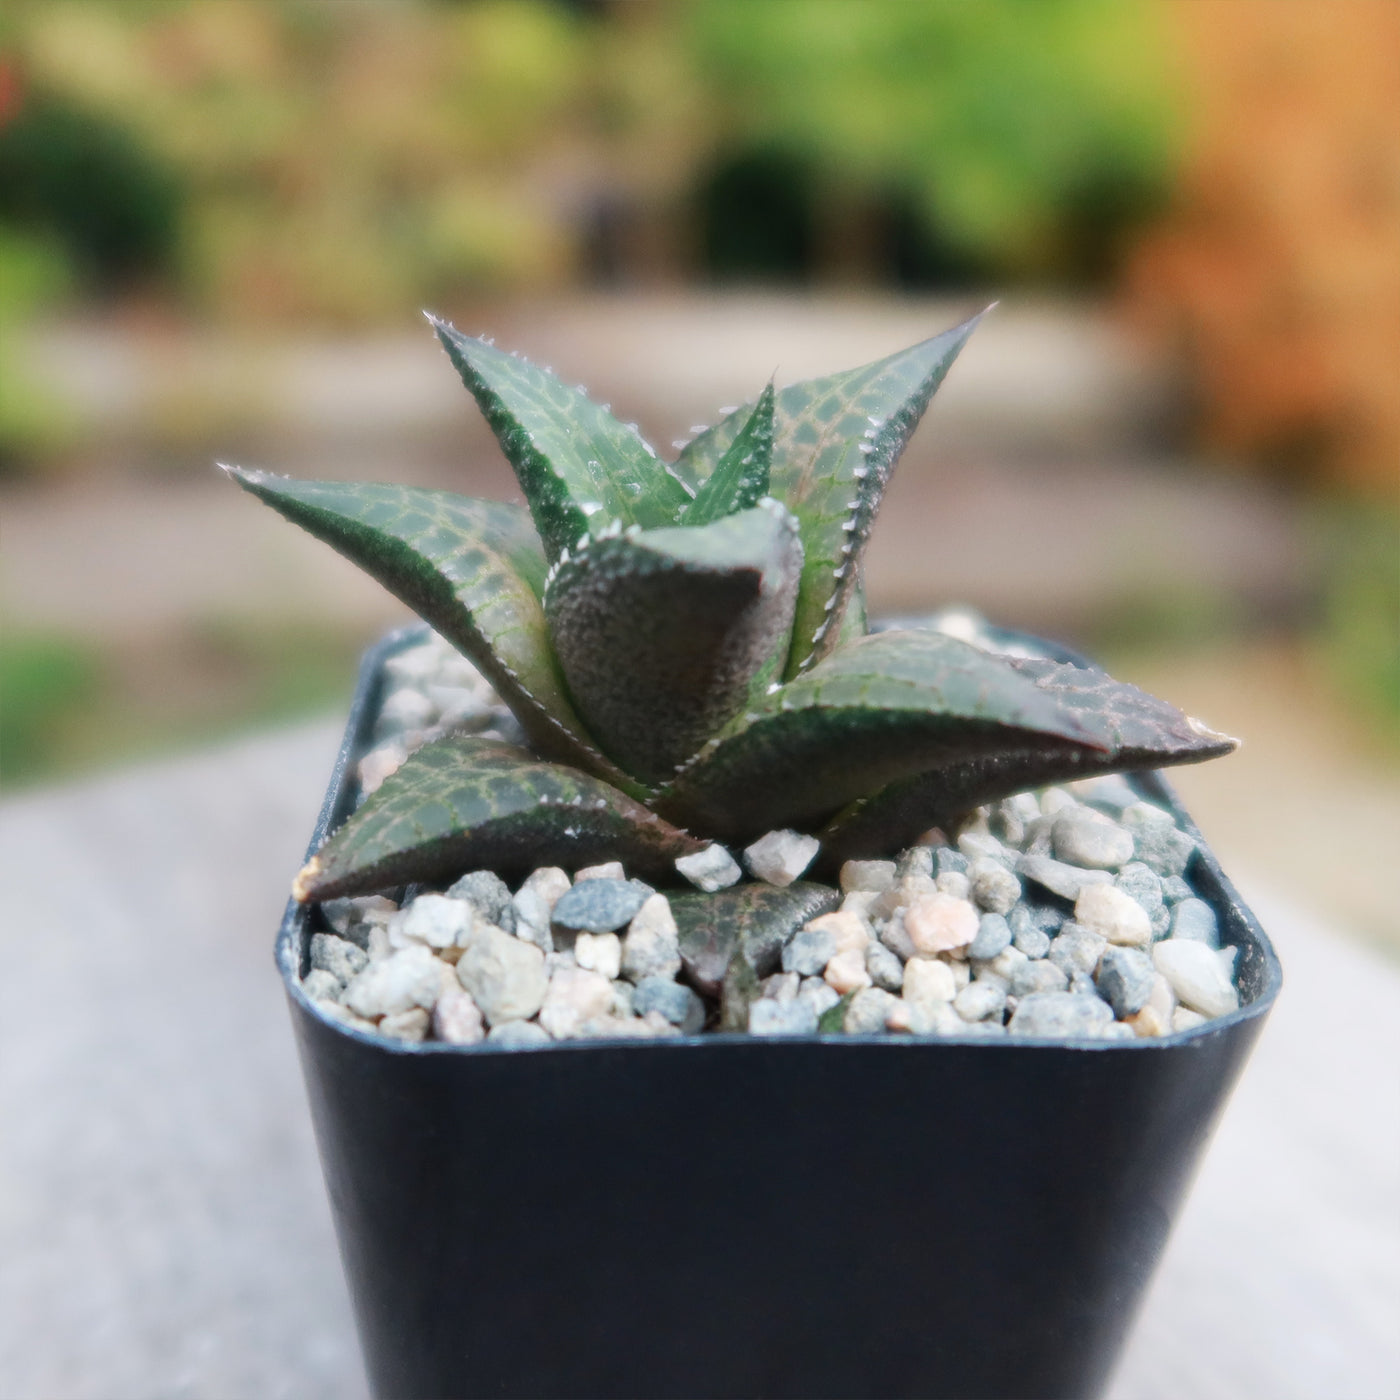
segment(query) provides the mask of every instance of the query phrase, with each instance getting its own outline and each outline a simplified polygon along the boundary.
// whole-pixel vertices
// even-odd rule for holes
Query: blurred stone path
[[[338,740],[338,724],[321,723],[0,803],[0,877],[7,896],[0,945],[0,1389],[6,1400],[142,1400],[154,1396],[352,1400],[366,1394],[271,945],[290,873],[301,857]],[[1109,1400],[1393,1400],[1400,1371],[1400,1106],[1393,1075],[1400,1058],[1400,974],[1389,964],[1245,879],[1245,891],[1280,949],[1286,984],[1180,1219]]]

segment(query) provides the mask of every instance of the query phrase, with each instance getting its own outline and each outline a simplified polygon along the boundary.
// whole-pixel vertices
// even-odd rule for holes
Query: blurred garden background
[[[223,482],[213,461],[513,495],[508,469],[417,312],[427,307],[553,366],[665,445],[763,384],[860,363],[923,337],[999,298],[912,444],[875,535],[867,576],[875,609],[908,611],[954,600],[1069,640],[1246,741],[1230,761],[1181,774],[1179,786],[1220,852],[1400,949],[1390,873],[1400,831],[1400,13],[1394,0],[765,0],[119,0],[7,0],[0,24],[0,772],[6,792],[344,705],[357,651],[403,612],[350,567]]]

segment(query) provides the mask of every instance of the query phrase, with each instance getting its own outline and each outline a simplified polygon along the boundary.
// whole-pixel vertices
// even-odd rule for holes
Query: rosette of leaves
[[[434,329],[513,467],[526,507],[403,486],[304,481],[229,467],[239,484],[367,570],[474,662],[517,716],[529,749],[479,737],[451,736],[421,748],[336,831],[296,879],[302,901],[450,880],[475,867],[510,873],[619,858],[633,874],[658,876],[711,840],[743,844],[776,827],[819,835],[824,862],[889,854],[976,805],[1051,781],[1211,758],[1234,747],[1167,704],[1093,669],[1010,657],[928,629],[867,630],[861,564],[878,508],[900,454],[976,320],[861,368],[762,392],[662,462],[634,428],[544,370],[435,320]],[[732,891],[686,896],[690,918],[705,923],[708,898],[732,921],[783,921],[783,898]],[[805,918],[823,903],[819,888],[804,882],[787,901]]]

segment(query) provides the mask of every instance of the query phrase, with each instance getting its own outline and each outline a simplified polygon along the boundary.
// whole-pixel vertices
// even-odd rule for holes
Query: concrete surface
[[[355,1398],[366,1394],[271,945],[289,874],[300,858],[337,742],[337,725],[323,723],[0,803],[0,1213],[0,1395],[7,1400]],[[1400,1061],[1400,978],[1393,966],[1245,881],[1244,886],[1284,959],[1286,989],[1221,1126],[1170,1244],[1109,1400],[1386,1400],[1400,1393]]]

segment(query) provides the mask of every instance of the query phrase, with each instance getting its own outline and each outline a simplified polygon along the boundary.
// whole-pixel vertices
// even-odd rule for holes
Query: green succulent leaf
[[[855,640],[736,720],[692,759],[653,804],[667,818],[727,839],[748,839],[774,828],[812,829],[848,803],[901,778],[954,760],[1020,748],[1063,747],[1066,742],[1107,749],[1110,737],[1004,658],[936,632],[888,631]]]
[[[602,748],[627,771],[648,782],[662,782],[744,706],[754,687],[777,675],[787,654],[802,552],[794,520],[772,501],[703,526],[666,528],[597,540],[560,563],[547,586],[545,608],[554,648],[572,697]]]
[[[596,750],[568,698],[549,645],[541,598],[545,576],[544,558],[526,512],[518,506],[395,485],[306,481],[228,466],[225,471],[245,489],[364,569],[433,626],[477,665],[514,712],[532,743],[544,754],[575,764],[639,793],[641,789]]]
[[[673,523],[691,500],[689,489],[661,463],[634,427],[620,423],[578,388],[568,386],[551,373],[430,317],[432,324],[461,378],[476,400],[514,470],[551,563],[614,525],[656,527]]]
[[[737,885],[715,893],[689,891],[668,897],[679,932],[680,952],[687,977],[698,990],[718,996],[736,954],[741,954],[759,979],[778,970],[783,947],[794,932],[815,917],[835,909],[841,900],[836,889],[815,882],[799,881],[783,888],[757,883]]]
[[[958,756],[896,782],[838,814],[822,833],[824,859],[831,861],[876,856],[909,844],[931,826],[943,825],[973,807],[1034,787],[1103,774],[1200,762],[1232,752],[1238,741],[1210,730],[1165,701],[1094,668],[1084,668],[1046,660],[1006,658],[1011,669],[1034,684],[1097,736],[1099,747],[1070,742],[1028,746],[1011,743],[998,752]]]
[[[859,564],[892,471],[932,397],[980,319],[980,315],[940,335],[863,367],[791,385],[776,394],[770,492],[800,518],[804,549],[804,569],[787,672],[791,676],[814,665],[835,648],[845,614],[858,581]],[[676,459],[675,472],[688,480],[701,480],[729,448],[751,412],[745,406],[695,438]]]
[[[855,995],[854,991],[844,994],[838,1002],[828,1008],[818,1019],[817,1030],[818,1034],[844,1034],[846,1014]]]
[[[689,526],[703,526],[757,505],[769,492],[774,429],[774,389],[770,381],[732,443],[681,515],[680,523]]]
[[[746,956],[743,947],[738,947],[734,952],[725,974],[720,992],[719,1030],[723,1032],[747,1032],[749,1008],[761,993],[759,976]]]
[[[554,864],[574,868],[614,858],[641,875],[670,873],[675,859],[701,849],[704,845],[671,826],[615,787],[570,768],[541,761],[522,750],[495,740],[457,736],[429,744],[410,756],[321,847],[295,880],[293,894],[300,902],[369,893],[410,882],[447,883],[469,870],[489,869],[503,875],[523,874],[539,866]]]

